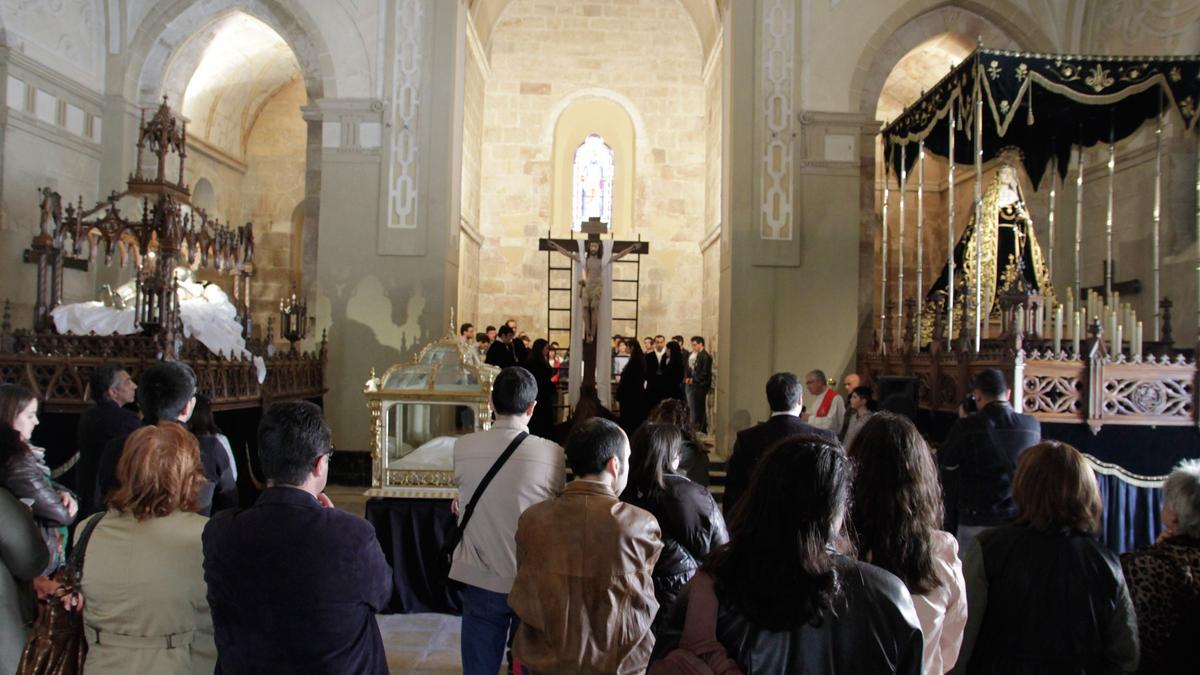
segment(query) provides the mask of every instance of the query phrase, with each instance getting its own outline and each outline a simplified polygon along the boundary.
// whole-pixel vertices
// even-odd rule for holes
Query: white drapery
[[[597,362],[595,370],[598,398],[604,406],[611,409],[611,387],[612,371],[611,344],[612,284],[612,241],[601,241],[601,298],[596,317],[596,352]],[[575,262],[572,273],[573,305],[571,316],[570,364],[569,373],[568,402],[572,410],[579,401],[584,369],[583,358],[583,301],[580,295],[580,284],[586,264],[586,239],[576,240]]]

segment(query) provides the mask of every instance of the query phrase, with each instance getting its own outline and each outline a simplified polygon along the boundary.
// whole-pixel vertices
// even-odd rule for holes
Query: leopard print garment
[[[1160,658],[1168,659],[1182,646],[1181,642],[1194,640],[1196,635],[1186,635],[1192,630],[1184,627],[1185,621],[1195,627],[1195,612],[1200,603],[1200,539],[1178,536],[1135,552],[1123,554],[1121,560],[1136,613],[1143,665]]]

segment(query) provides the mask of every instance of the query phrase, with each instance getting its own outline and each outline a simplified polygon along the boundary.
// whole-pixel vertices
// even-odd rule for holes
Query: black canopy
[[[901,165],[900,147],[924,140],[926,151],[944,157],[948,155],[948,114],[952,108],[956,119],[955,162],[969,164],[974,162],[974,91],[981,89],[984,113],[982,141],[983,161],[991,159],[1008,146],[1021,150],[1026,172],[1037,187],[1051,158],[1057,155],[1060,174],[1066,176],[1072,147],[1120,140],[1134,133],[1145,121],[1173,108],[1178,111],[1187,130],[1196,131],[1200,98],[1200,56],[1162,57],[1050,55],[1024,53],[978,48],[884,130],[884,152],[897,176]],[[909,148],[903,161],[909,169],[917,159],[915,148]]]

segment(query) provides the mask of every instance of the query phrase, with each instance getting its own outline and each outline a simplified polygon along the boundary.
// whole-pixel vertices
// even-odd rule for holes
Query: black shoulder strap
[[[457,536],[460,540],[479,500],[491,481],[524,440],[530,435],[527,431],[522,431],[513,439],[501,455],[496,460],[482,479],[471,498],[463,513],[463,517],[458,526]]]
[[[85,525],[84,529],[74,547],[66,564],[66,574],[77,583],[81,579],[84,560],[88,543],[94,530],[107,512],[103,511],[96,515]]]

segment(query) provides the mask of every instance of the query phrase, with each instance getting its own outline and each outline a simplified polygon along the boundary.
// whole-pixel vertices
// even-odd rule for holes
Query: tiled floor
[[[459,617],[436,614],[414,614],[410,615],[379,615],[377,619],[385,647],[390,673],[428,675],[458,673],[462,672],[459,648],[461,631],[461,621]],[[363,516],[366,499],[363,488],[329,485],[325,492],[337,507],[359,516]]]

